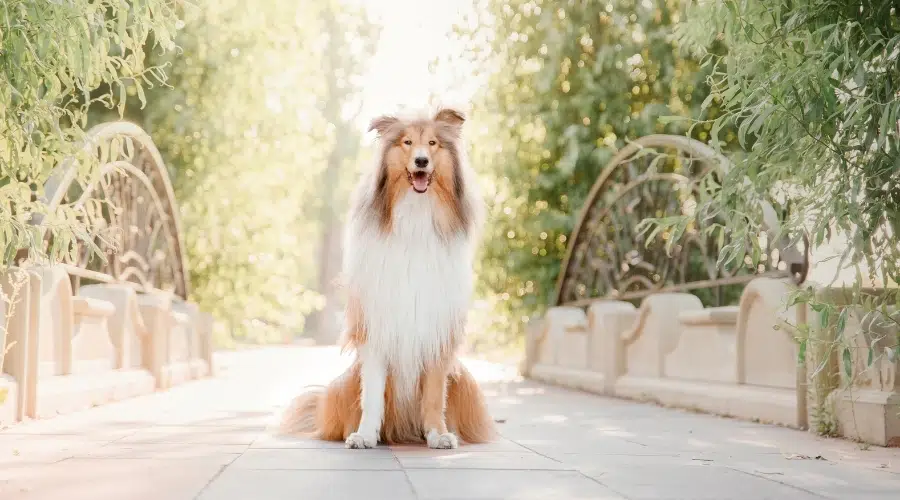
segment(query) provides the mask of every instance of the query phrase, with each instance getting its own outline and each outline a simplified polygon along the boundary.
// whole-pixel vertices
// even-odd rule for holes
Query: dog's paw
[[[432,429],[426,434],[426,439],[428,447],[434,449],[455,449],[459,446],[457,436],[450,432],[439,434],[436,429]]]
[[[366,449],[375,448],[377,444],[377,436],[365,436],[360,433],[351,433],[345,441],[346,448],[351,449]]]

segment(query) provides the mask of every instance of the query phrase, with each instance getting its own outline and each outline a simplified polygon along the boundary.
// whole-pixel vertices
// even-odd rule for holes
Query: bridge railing
[[[77,159],[71,157],[58,166],[45,187],[48,212],[71,208],[89,217],[95,240],[78,243],[71,261],[47,266],[25,265],[10,269],[2,277],[4,296],[0,315],[0,383],[0,425],[29,417],[45,417],[168,387],[210,373],[212,358],[212,318],[188,300],[190,290],[183,238],[175,197],[165,164],[151,138],[140,127],[123,121],[98,125],[88,132],[83,149],[99,158],[100,164],[89,181],[79,182]],[[55,243],[41,218],[31,221],[40,228],[48,246]]]
[[[668,233],[648,243],[637,227],[644,219],[666,216],[686,215],[697,208],[699,180],[710,173],[725,174],[731,167],[729,160],[701,142],[683,136],[651,135],[632,141],[613,157],[593,185],[570,238],[557,286],[554,304],[583,307],[599,299],[633,300],[664,292],[703,291],[704,302],[713,305],[724,305],[737,297],[729,297],[726,288],[746,284],[758,277],[789,278],[798,284],[804,280],[808,269],[808,255],[802,244],[793,246],[785,235],[779,235],[779,218],[774,208],[765,202],[760,208],[766,241],[760,263],[743,262],[727,267],[715,265],[723,242],[705,236],[700,227],[690,226],[670,249],[666,248]]]
[[[780,215],[770,205],[760,205],[763,249],[758,264],[749,259],[727,268],[716,265],[722,242],[706,235],[699,227],[688,227],[676,242],[666,234],[648,243],[637,229],[643,219],[683,215],[698,207],[698,179],[708,174],[721,176],[731,167],[729,161],[704,144],[685,137],[654,135],[638,139],[618,152],[601,173],[582,208],[561,269],[553,307],[529,329],[525,373],[533,378],[600,393],[805,428],[822,412],[830,412],[840,433],[877,444],[900,443],[900,359],[878,356],[867,364],[864,355],[876,343],[853,310],[846,316],[843,336],[859,348],[842,363],[826,351],[813,354],[813,341],[802,337],[810,331],[823,331],[838,318],[826,318],[789,298],[810,271],[808,241],[780,233]],[[842,384],[821,390],[809,391],[807,380],[837,380]],[[835,294],[834,290],[822,289],[818,295]],[[878,338],[900,338],[896,332]],[[852,381],[844,372],[858,374]]]
[[[86,147],[101,158],[101,164],[95,175],[84,186],[76,180],[77,165],[74,158],[67,159],[56,171],[45,187],[50,212],[65,204],[79,209],[92,200],[101,212],[94,215],[101,226],[95,236],[97,247],[106,251],[106,258],[100,258],[85,244],[79,244],[76,262],[64,265],[75,281],[76,289],[81,279],[98,282],[126,284],[145,291],[166,290],[185,300],[190,292],[179,216],[176,207],[174,193],[165,165],[153,141],[141,128],[129,122],[113,122],[95,126],[87,134]]]

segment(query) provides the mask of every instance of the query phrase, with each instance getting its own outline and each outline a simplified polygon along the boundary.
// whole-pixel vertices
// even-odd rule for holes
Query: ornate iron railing
[[[805,279],[808,267],[808,245],[790,245],[786,237],[773,241],[780,227],[778,214],[769,204],[762,204],[763,224],[770,238],[760,264],[754,269],[742,262],[728,270],[716,265],[721,243],[707,238],[696,228],[688,229],[670,253],[666,251],[664,238],[656,237],[648,246],[646,238],[635,231],[641,220],[682,214],[697,207],[697,180],[716,169],[723,174],[730,168],[730,162],[707,145],[684,136],[652,135],[633,141],[615,155],[601,173],[588,195],[568,244],[557,285],[555,305],[585,306],[595,299],[635,300],[657,292],[709,290],[712,302],[719,306],[724,301],[723,288],[743,284],[758,276],[788,277],[799,283]]]
[[[66,203],[78,208],[93,199],[91,211],[99,230],[97,235],[99,246],[106,252],[106,258],[100,258],[84,244],[78,245],[75,263],[65,265],[76,290],[82,279],[97,282],[128,284],[142,290],[166,290],[186,299],[190,290],[181,228],[172,187],[165,165],[150,136],[136,125],[126,122],[112,122],[93,127],[87,134],[84,150],[100,157],[101,163],[94,176],[83,184],[77,181],[77,161],[73,156],[59,166],[45,187],[50,213]]]

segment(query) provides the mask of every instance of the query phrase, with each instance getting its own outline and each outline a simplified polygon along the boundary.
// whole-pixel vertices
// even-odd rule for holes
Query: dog
[[[373,120],[368,130],[377,132],[379,147],[375,168],[362,177],[353,195],[345,242],[343,281],[348,294],[343,347],[355,351],[356,357],[349,369],[323,389],[304,393],[293,400],[282,417],[281,431],[288,434],[303,434],[331,441],[344,441],[348,449],[374,448],[380,442],[391,444],[425,443],[432,449],[457,449],[460,439],[471,444],[491,441],[496,433],[477,382],[456,356],[462,341],[472,290],[472,260],[483,216],[482,201],[466,157],[462,134],[465,117],[459,110],[443,108],[429,117],[406,119],[383,115]]]

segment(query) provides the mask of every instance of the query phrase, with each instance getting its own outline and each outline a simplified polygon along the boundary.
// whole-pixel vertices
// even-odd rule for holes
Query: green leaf
[[[146,107],[147,101],[146,95],[142,85],[138,82],[134,83],[136,90],[137,94],[140,104],[140,109],[144,109]]]
[[[864,66],[860,64],[856,66],[856,70],[853,76],[853,80],[857,87],[861,88],[865,86],[867,79],[867,75]]]
[[[829,82],[828,76],[823,73],[821,74],[821,93],[825,101],[826,107],[826,111],[829,115],[835,111],[837,100],[834,89]]]
[[[836,326],[836,335],[839,340],[843,335],[845,330],[848,317],[848,313],[849,309],[845,306],[841,311],[838,318]]]
[[[849,348],[845,347],[842,354],[844,372],[848,380],[852,379],[852,372],[853,374],[852,365],[852,360],[851,353]]]
[[[660,224],[656,224],[656,225],[649,234],[646,239],[645,244],[645,248],[649,247],[649,246],[655,239],[658,234],[663,230],[663,226]]]
[[[691,120],[689,117],[673,115],[669,115],[665,116],[661,116],[658,118],[658,122],[664,125],[673,123],[689,121]]]
[[[728,0],[724,2],[726,7],[731,15],[734,19],[741,18],[737,8],[736,2],[732,0]]]
[[[127,98],[126,85],[120,81],[121,82],[117,82],[119,91],[118,102],[117,107],[118,113],[120,118],[124,117]]]
[[[874,352],[874,348],[870,346],[868,350],[867,367],[871,367],[873,363],[874,359],[873,360]]]
[[[880,131],[879,135],[878,144],[879,148],[882,147],[890,135],[895,131],[897,124],[891,113],[892,103],[888,103],[883,110],[879,126]]]
[[[806,360],[806,355],[808,342],[805,338],[800,341],[798,351],[798,364],[803,364]]]

